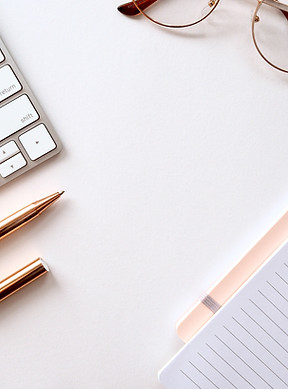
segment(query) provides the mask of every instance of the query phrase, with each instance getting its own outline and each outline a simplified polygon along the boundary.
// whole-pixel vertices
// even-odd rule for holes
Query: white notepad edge
[[[204,324],[201,328],[189,341],[189,342],[184,345],[159,371],[158,374],[158,379],[161,384],[161,376],[163,372],[178,356],[182,351],[188,347],[189,347],[190,343],[195,340],[196,337],[200,336],[202,332],[207,326],[211,324],[211,323],[222,311],[224,307],[228,304],[230,305],[233,301],[234,299],[242,290],[268,263],[272,257],[274,257],[288,242],[288,237],[279,247],[274,250],[271,254],[265,261],[247,280],[230,298],[211,318],[209,321]]]

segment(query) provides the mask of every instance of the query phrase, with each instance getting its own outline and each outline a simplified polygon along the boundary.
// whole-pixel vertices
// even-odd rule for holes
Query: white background
[[[37,220],[0,243],[0,270],[2,278],[41,255],[51,267],[51,273],[3,302],[0,307],[0,389],[88,389],[160,389],[157,379],[157,372],[182,346],[175,333],[175,322],[204,290],[225,270],[239,259],[288,208],[287,95],[288,77],[267,66],[255,51],[251,37],[251,16],[257,1],[223,1],[213,15],[202,25],[179,32],[172,32],[153,26],[141,18],[129,19],[118,13],[116,0],[40,0],[0,0],[0,34],[55,127],[64,144],[63,154],[1,188],[0,219],[32,201],[62,189],[66,191],[62,199]]]

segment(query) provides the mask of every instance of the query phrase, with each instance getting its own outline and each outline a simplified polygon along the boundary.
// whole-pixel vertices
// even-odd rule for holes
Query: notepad
[[[166,389],[216,389],[228,389],[232,388],[243,389],[249,388],[260,389],[272,388],[277,389],[288,388],[288,245],[287,240],[243,286],[236,295],[220,309],[216,315],[180,351],[159,373],[159,380]]]

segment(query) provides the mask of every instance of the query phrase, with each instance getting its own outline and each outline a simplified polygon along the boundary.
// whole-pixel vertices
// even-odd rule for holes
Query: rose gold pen
[[[0,222],[0,239],[4,238],[26,224],[34,219],[45,211],[49,207],[58,199],[60,198],[64,191],[60,192],[57,192],[51,195],[39,200],[34,202],[23,208],[11,215],[1,221]]]

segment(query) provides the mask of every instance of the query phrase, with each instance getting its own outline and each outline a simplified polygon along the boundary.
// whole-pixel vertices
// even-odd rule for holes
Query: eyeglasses
[[[288,73],[288,4],[274,0],[258,0],[257,5],[252,18],[252,37],[256,48],[261,57],[271,66],[283,72]],[[220,1],[219,0],[201,0],[133,0],[130,2],[119,6],[118,10],[122,13],[129,16],[144,15],[147,19],[156,24],[163,27],[174,28],[183,28],[192,26],[201,22],[207,18],[216,8]]]

